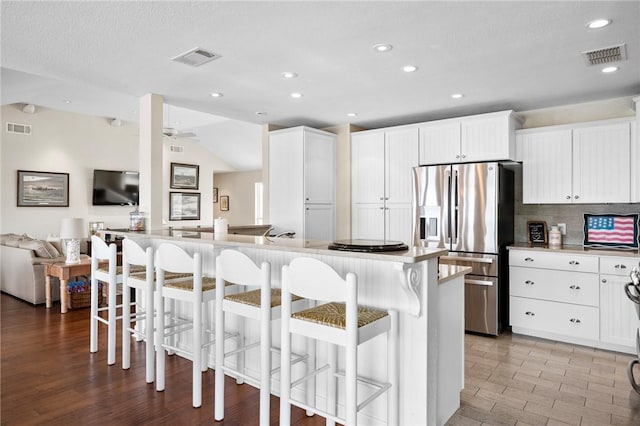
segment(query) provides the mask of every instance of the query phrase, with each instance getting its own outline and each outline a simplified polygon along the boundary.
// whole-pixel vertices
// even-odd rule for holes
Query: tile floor
[[[461,395],[461,407],[447,425],[509,425],[514,426],[537,425],[555,426],[560,425],[631,425],[640,426],[640,396],[633,391],[628,381],[626,370],[631,355],[517,335],[505,332],[498,338],[478,336],[467,334],[465,338],[465,387]],[[640,379],[640,369],[636,369],[636,376]]]

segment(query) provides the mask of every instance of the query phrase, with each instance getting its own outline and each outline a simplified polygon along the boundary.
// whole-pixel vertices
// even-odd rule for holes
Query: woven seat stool
[[[280,425],[290,425],[290,404],[294,405],[325,417],[328,425],[337,422],[349,425],[357,425],[357,412],[381,395],[387,393],[387,424],[392,425],[398,424],[398,322],[397,312],[370,308],[358,305],[357,290],[357,276],[353,273],[347,273],[344,279],[328,264],[313,258],[299,257],[282,267],[282,343],[281,361],[282,365],[280,405]],[[292,384],[290,363],[291,335],[299,335],[328,343],[328,364],[307,372],[306,376]],[[387,380],[383,383],[358,376],[358,346],[382,334],[387,334]],[[292,387],[304,380],[312,378],[327,370],[327,402],[324,410],[291,398]],[[340,418],[337,413],[338,377],[338,347],[344,347],[346,361],[344,374],[345,416]],[[320,305],[297,312],[290,311],[292,295],[316,300]],[[364,401],[359,403],[357,389],[358,383],[371,387],[375,391]]]
[[[260,390],[260,412],[259,421],[260,425],[269,425],[271,384],[271,376],[277,369],[272,369],[272,321],[280,317],[281,296],[279,290],[271,289],[271,269],[269,263],[263,262],[259,267],[246,255],[237,250],[227,249],[221,252],[216,259],[216,275],[218,282],[216,290],[216,342],[224,339],[226,313],[233,314],[240,319],[238,342],[237,347],[226,353],[224,344],[216,344],[215,369],[215,406],[214,415],[216,422],[224,419],[224,377],[226,373],[236,376],[237,384],[245,381],[258,386]],[[256,378],[246,375],[244,358],[247,350],[260,347],[260,377]],[[260,337],[258,342],[245,344],[243,317],[258,321],[260,328]],[[230,282],[239,287],[239,293],[225,294],[224,282]],[[236,355],[236,368],[225,365],[225,358]],[[294,301],[295,306],[304,306],[305,300],[298,298]],[[300,356],[294,356],[294,363],[305,359]],[[259,287],[254,290],[242,291],[242,288]]]

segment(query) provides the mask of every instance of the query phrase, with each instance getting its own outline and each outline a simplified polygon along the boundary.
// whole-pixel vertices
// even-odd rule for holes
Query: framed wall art
[[[229,211],[229,196],[220,196],[220,210],[223,211]]]
[[[177,163],[171,163],[170,188],[175,189],[188,189],[197,190],[199,187],[199,165],[193,165]]]
[[[639,228],[639,213],[631,214],[584,214],[584,247],[590,247],[613,248],[622,249],[637,249],[639,246],[638,236]]]
[[[219,188],[215,187],[213,189],[213,203],[218,203],[218,189]]]
[[[169,198],[170,211],[169,220],[175,221],[176,220],[200,220],[200,193],[170,192],[170,200]]]
[[[45,172],[17,170],[17,207],[69,207],[69,173]]]
[[[527,227],[528,243],[533,244],[547,244],[547,225],[545,221],[527,221]]]

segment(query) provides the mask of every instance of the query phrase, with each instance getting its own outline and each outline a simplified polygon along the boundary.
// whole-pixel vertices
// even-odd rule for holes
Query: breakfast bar
[[[399,315],[399,401],[400,425],[444,425],[460,405],[460,393],[464,384],[464,275],[470,269],[446,265],[439,266],[439,257],[446,254],[447,250],[419,247],[412,247],[403,251],[371,253],[329,250],[329,242],[323,241],[243,235],[221,234],[188,230],[164,229],[136,232],[104,230],[112,236],[130,238],[142,246],[157,246],[163,242],[172,242],[193,253],[201,253],[205,273],[215,275],[215,257],[224,249],[233,248],[245,253],[257,263],[265,261],[271,263],[272,285],[280,288],[282,266],[299,257],[305,256],[319,259],[329,264],[340,274],[355,272],[359,280],[358,303],[376,308],[397,310]],[[361,414],[363,424],[386,424],[386,405],[382,399],[367,406]],[[359,365],[359,373],[374,379],[384,378],[387,363],[374,357]],[[385,340],[371,340],[371,353],[385,353]],[[272,393],[278,394],[280,375],[275,375],[272,385]],[[325,396],[322,385],[318,386],[316,396],[321,405]],[[316,355],[320,362],[324,355],[319,351]],[[251,369],[251,358],[246,362]],[[273,342],[278,345],[279,335]],[[209,366],[215,365],[210,357]]]

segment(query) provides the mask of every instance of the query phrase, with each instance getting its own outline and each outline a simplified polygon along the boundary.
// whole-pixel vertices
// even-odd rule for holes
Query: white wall
[[[110,119],[60,111],[37,107],[35,114],[23,114],[21,104],[2,106],[2,121],[0,171],[0,182],[2,189],[0,200],[0,232],[26,233],[33,237],[44,238],[51,233],[58,233],[61,219],[65,217],[80,217],[87,221],[103,221],[106,227],[120,228],[129,226],[129,214],[133,209],[129,206],[92,206],[92,182],[94,169],[126,170],[138,170],[138,126],[134,123],[125,123],[120,127],[110,127]],[[226,165],[197,143],[184,140],[164,140],[163,161],[164,179],[160,184],[164,187],[162,218],[174,226],[211,226],[213,222],[212,191],[214,170],[229,170]],[[60,172],[69,173],[69,207],[16,207],[16,184],[17,170]],[[200,168],[200,182],[198,191],[191,192],[201,192],[201,221],[169,221],[169,179],[171,162],[198,164]],[[6,122],[32,125],[32,136],[6,133]],[[168,153],[170,144],[184,146],[183,154]]]
[[[219,217],[226,218],[230,225],[238,226],[255,224],[255,205],[254,192],[255,182],[262,182],[262,170],[257,171],[222,173],[216,173],[213,178],[215,187],[218,187],[218,196],[229,196],[229,211],[220,211],[220,202],[213,204],[214,208],[214,217]]]

